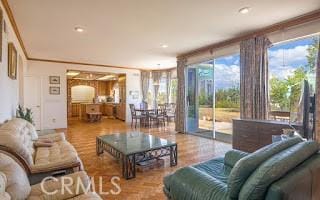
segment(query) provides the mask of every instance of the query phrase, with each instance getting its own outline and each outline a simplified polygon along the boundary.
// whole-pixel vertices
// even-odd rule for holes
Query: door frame
[[[27,106],[26,105],[26,99],[28,94],[26,92],[26,78],[36,78],[38,79],[40,83],[39,100],[40,107],[39,109],[40,115],[39,113],[40,117],[40,122],[39,129],[42,130],[43,130],[43,104],[44,106],[43,101],[43,77],[38,75],[25,75],[24,78],[24,89],[23,87],[24,93],[24,98],[23,107]]]
[[[189,132],[188,129],[188,112],[189,108],[188,103],[188,87],[185,87],[185,100],[186,104],[185,109],[185,132],[188,134],[199,136],[211,139],[215,139],[215,125],[214,127],[215,119],[215,93],[214,74],[215,76],[214,69],[214,60],[211,61],[213,62],[212,66],[213,74],[212,72],[213,88],[212,87],[213,92],[212,117],[213,121],[212,122],[212,126],[213,128],[211,137],[198,131],[196,132]],[[199,80],[198,73],[199,68],[198,66],[196,67],[192,67],[196,69],[195,78],[196,83],[195,86],[196,87],[195,91],[195,95],[197,96],[195,100],[196,104],[196,112],[198,122],[199,120],[199,97],[198,99],[199,93],[198,88],[199,84]],[[188,70],[192,65],[187,65],[185,68],[184,72],[185,78],[185,86],[188,86]]]

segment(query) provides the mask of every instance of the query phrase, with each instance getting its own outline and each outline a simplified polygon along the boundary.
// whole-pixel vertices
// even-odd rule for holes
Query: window
[[[159,83],[159,88],[157,98],[156,96],[157,102],[158,104],[162,104],[167,103],[167,77],[168,79],[167,74],[164,70],[163,72]],[[170,86],[169,90],[170,90],[168,101],[169,99],[169,103],[176,103],[177,87],[177,77],[176,70],[172,70],[170,74],[169,74],[171,77],[170,82]],[[152,79],[152,75],[150,72],[149,85],[148,94],[147,98],[147,102],[149,107],[152,108],[154,107],[154,84]]]
[[[149,87],[147,96],[147,100],[148,106],[149,108],[153,108],[154,100],[154,89],[153,82],[151,77],[150,75],[149,82]]]
[[[313,36],[277,44],[268,49],[269,61],[269,96],[270,100],[269,119],[276,120],[289,120],[292,114],[296,112],[301,94],[303,80],[308,80],[310,85],[311,94],[314,93],[315,85],[315,78],[316,60],[318,48],[318,36]]]
[[[167,86],[166,80],[167,78],[165,73],[162,73],[162,78],[161,76],[159,88],[158,95],[156,99],[158,104],[162,104],[166,103],[167,99],[167,91],[166,84]]]
[[[178,80],[175,76],[175,78],[172,78],[171,81],[170,88],[170,92],[169,103],[176,103],[177,93],[177,88]]]
[[[227,134],[232,134],[232,119],[240,117],[240,67],[239,65],[240,57],[239,53],[227,56],[221,57],[215,59],[214,67],[215,97],[215,128],[216,132]]]

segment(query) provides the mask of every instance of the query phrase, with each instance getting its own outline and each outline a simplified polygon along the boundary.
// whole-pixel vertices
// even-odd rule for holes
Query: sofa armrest
[[[38,138],[38,140],[44,139],[51,140],[54,142],[57,142],[65,140],[65,134],[63,132],[59,132],[57,133],[53,133],[44,135],[40,135]]]
[[[50,180],[46,180],[45,182],[37,184],[32,186],[31,191],[31,192],[28,199],[30,200],[45,199],[62,199],[60,200],[68,199],[84,194],[85,194],[91,191],[90,184],[90,179],[87,174],[83,171],[79,172],[78,172],[57,178]]]
[[[225,154],[224,161],[225,165],[227,165],[232,168],[233,168],[237,161],[238,161],[242,158],[250,154],[242,151],[236,150],[231,150],[229,151]]]
[[[193,167],[186,167],[176,171],[175,173],[164,178],[164,191],[168,198],[169,199],[177,200],[182,199],[186,200],[197,199],[201,200],[222,199],[228,199],[227,190],[227,185],[219,180],[214,178],[203,172]]]

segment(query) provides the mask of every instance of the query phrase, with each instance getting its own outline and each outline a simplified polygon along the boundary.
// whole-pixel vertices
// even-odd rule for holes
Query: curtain
[[[267,119],[268,111],[268,62],[267,49],[271,44],[268,38],[261,36],[242,41],[240,44],[240,107],[240,111],[241,119]]]
[[[187,59],[185,58],[179,58],[177,62],[177,76],[178,82],[177,89],[176,108],[175,126],[175,130],[178,132],[183,133],[185,132],[185,87],[185,69],[187,61]]]
[[[162,72],[160,71],[152,71],[152,75],[154,90],[154,108],[157,108],[158,104],[157,101],[158,93],[160,85],[160,81],[162,74]]]
[[[166,98],[166,103],[169,103],[170,99],[171,91],[171,71],[167,70],[169,71],[166,71],[166,95],[167,93]]]
[[[317,61],[316,70],[316,94],[315,101],[316,106],[315,120],[316,118],[315,125],[315,138],[319,143],[320,141],[320,37],[319,39],[319,44]]]
[[[148,71],[141,71],[141,86],[142,96],[142,100],[143,102],[147,102],[147,97],[148,93],[149,85],[150,72]]]

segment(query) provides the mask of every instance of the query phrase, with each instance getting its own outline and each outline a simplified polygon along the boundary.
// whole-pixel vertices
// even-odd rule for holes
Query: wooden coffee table
[[[99,155],[106,151],[121,162],[122,172],[124,179],[130,179],[135,178],[136,174],[136,164],[142,162],[155,159],[166,156],[170,156],[170,166],[176,166],[178,154],[177,153],[177,143],[173,142],[151,135],[146,134],[139,132],[131,132],[129,133],[122,133],[109,135],[99,136],[96,139],[96,151],[97,155]]]

